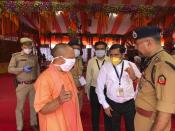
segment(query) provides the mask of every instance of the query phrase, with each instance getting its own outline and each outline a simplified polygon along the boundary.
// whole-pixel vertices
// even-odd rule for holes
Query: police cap
[[[132,32],[132,35],[133,39],[137,40],[138,39],[145,38],[145,37],[160,36],[161,38],[161,29],[159,27],[155,26],[147,26],[139,28],[138,28]]]
[[[23,45],[24,44],[31,45],[33,41],[33,40],[27,37],[24,37],[20,39],[20,43]]]

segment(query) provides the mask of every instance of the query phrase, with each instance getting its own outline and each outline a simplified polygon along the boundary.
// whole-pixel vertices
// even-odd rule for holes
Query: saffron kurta
[[[40,131],[83,131],[80,116],[78,101],[77,94],[77,90],[75,86],[74,82],[70,73],[59,71],[56,69],[58,68],[51,64],[48,69],[41,74],[37,80],[35,84],[36,93],[35,97],[34,106],[35,110],[37,111],[39,115]],[[51,112],[52,113],[44,114],[40,113],[40,111],[47,103],[52,101],[58,97],[62,88],[63,85],[66,91],[71,91],[72,93],[72,97],[70,101],[66,102],[58,107],[55,111]]]

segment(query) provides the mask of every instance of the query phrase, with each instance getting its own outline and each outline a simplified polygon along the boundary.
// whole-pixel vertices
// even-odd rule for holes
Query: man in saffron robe
[[[70,73],[69,72],[74,65],[75,63],[75,55],[73,50],[69,45],[63,44],[57,44],[52,51],[52,54],[54,58],[50,65],[48,69],[47,69],[40,75],[35,84],[36,95],[35,96],[34,107],[39,116],[40,131],[83,131],[80,116],[78,101],[77,92],[77,88],[76,88],[72,77]]]

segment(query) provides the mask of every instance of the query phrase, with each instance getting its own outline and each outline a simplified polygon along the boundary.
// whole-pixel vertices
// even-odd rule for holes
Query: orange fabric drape
[[[138,15],[135,15],[132,19],[134,23],[134,25],[133,23],[134,27],[138,27],[145,26],[152,20],[140,14],[136,14]]]
[[[101,34],[104,33],[105,33],[106,29],[107,31],[108,25],[108,18],[110,17],[102,12],[97,12],[95,15],[95,17],[98,21],[97,33]]]
[[[2,14],[2,35],[12,34],[16,34],[19,29],[19,16],[15,14],[10,13],[6,11],[5,10]]]
[[[50,12],[43,11],[43,13],[42,11],[39,17],[39,21],[40,29],[39,29],[41,34],[42,34],[46,33],[51,32],[51,27],[52,23],[53,19],[52,21],[52,16]]]

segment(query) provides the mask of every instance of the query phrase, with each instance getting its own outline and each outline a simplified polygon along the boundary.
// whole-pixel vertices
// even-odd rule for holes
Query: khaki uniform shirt
[[[40,70],[39,72],[39,65],[37,56],[32,54],[31,55],[27,55],[22,52],[20,52],[12,54],[12,57],[9,64],[8,71],[9,73],[16,74],[17,80],[20,81],[26,81],[35,80],[39,74]],[[32,71],[28,73],[23,72],[23,67],[27,65],[32,67]]]
[[[82,59],[83,58],[79,57],[75,59],[77,60],[76,61],[74,66],[71,70],[71,73],[73,77],[76,87],[80,87],[81,86],[79,81],[79,77],[82,76],[83,72],[83,66]]]
[[[161,51],[154,55],[150,61],[149,65],[147,67],[144,71],[140,80],[139,85],[138,93],[136,99],[136,106],[146,110],[149,111],[159,111],[169,113],[175,113],[175,81],[174,83],[175,77],[175,71],[173,68],[175,64],[175,60],[166,52],[162,50],[163,51]],[[168,64],[166,63],[170,63],[173,65],[171,66]]]

